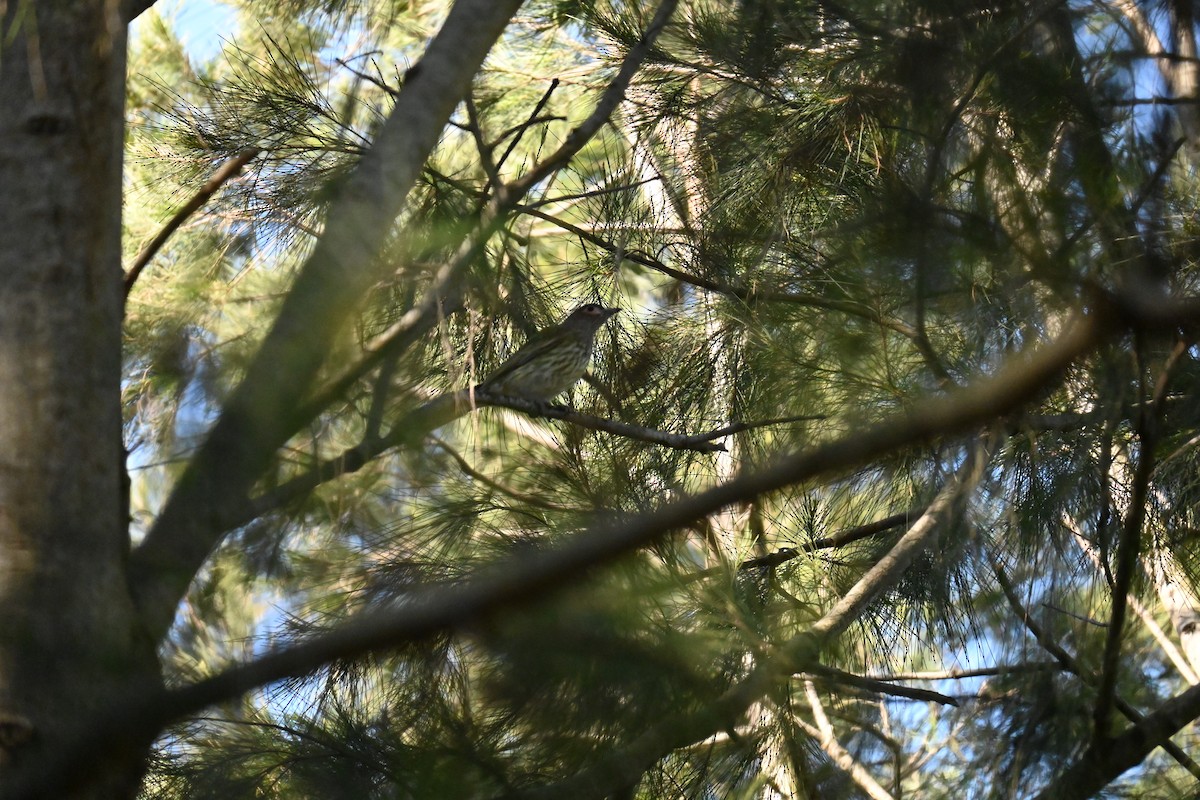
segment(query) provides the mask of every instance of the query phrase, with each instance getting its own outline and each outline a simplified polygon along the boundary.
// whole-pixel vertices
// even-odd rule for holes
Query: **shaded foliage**
[[[1094,311],[1108,294],[1195,291],[1195,170],[1172,116],[1144,114],[1128,102],[1148,81],[1111,6],[715,0],[681,4],[608,127],[512,210],[465,271],[434,333],[361,374],[277,455],[262,494],[377,436],[434,393],[473,384],[526,338],[580,302],[598,299],[625,309],[599,340],[592,378],[571,393],[577,409],[657,429],[694,433],[746,421],[719,455],[664,448],[492,408],[465,417],[416,447],[393,450],[262,515],[226,539],[196,581],[163,653],[170,680],[193,680],[273,646],[318,636],[369,609],[402,608],[426,586],[463,583],[501,558],[571,546],[596,519],[617,523],[819,443],[841,440],[999,370],[1016,353],[1061,336],[1075,311]],[[1114,592],[1135,506],[1148,509],[1136,532],[1144,562],[1169,561],[1188,588],[1195,578],[1197,366],[1191,331],[1118,330],[1027,405],[987,426],[991,462],[939,526],[938,539],[820,655],[822,665],[877,677],[963,666],[996,668],[986,679],[943,674],[932,686],[963,701],[957,708],[829,683],[807,692],[813,672],[781,675],[735,724],[663,748],[651,766],[594,791],[609,797],[854,797],[874,791],[852,761],[883,791],[926,797],[1034,796],[1088,748],[1103,687]],[[145,793],[158,797],[477,797],[556,787],[675,719],[702,713],[821,619],[903,535],[904,525],[831,547],[825,538],[931,502],[966,461],[976,435],[933,440],[712,514],[528,608],[499,610],[461,630],[245,697],[175,727],[160,742]],[[132,85],[130,242],[154,226],[145,218],[223,159],[253,145],[265,154],[171,245],[129,298],[125,429],[137,470],[134,519],[153,517],[182,458],[235,383],[322,224],[324,211],[388,114],[420,38],[437,25],[441,4],[273,3],[262,33],[247,30],[211,64],[193,65],[169,28],[151,18],[134,59]],[[390,267],[326,362],[328,380],[356,361],[431,288],[498,195],[567,137],[644,31],[652,5],[596,2],[531,2],[476,79],[471,105],[459,107],[379,258]],[[1143,622],[1124,631],[1115,694],[1145,713],[1186,686]],[[1159,751],[1112,791],[1150,796],[1193,786],[1197,777]],[[1039,647],[1029,618],[1074,659],[1071,668]],[[1130,595],[1161,611],[1153,579],[1137,574]],[[1027,617],[1000,591],[997,570],[1017,583]],[[738,565],[776,552],[786,556],[769,568]]]

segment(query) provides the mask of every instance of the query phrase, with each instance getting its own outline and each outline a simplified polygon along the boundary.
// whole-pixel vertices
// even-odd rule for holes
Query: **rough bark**
[[[117,0],[48,0],[1,5],[0,30],[16,37],[5,41],[0,56],[0,345],[0,609],[0,796],[6,796],[25,768],[61,741],[76,721],[104,705],[112,687],[128,684],[137,674],[156,675],[152,648],[140,647],[125,572],[127,545],[120,398],[122,300],[120,258],[125,29]],[[140,775],[138,752],[112,763],[109,775],[81,796],[130,796]]]

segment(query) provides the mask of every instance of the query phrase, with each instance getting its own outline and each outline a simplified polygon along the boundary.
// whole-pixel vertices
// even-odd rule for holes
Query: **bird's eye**
[[[593,303],[588,303],[583,306],[582,310],[590,314],[594,314],[599,312],[600,308],[599,304]]]

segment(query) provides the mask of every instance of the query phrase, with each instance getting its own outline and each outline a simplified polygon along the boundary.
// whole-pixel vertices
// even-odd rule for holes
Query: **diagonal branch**
[[[1128,770],[1142,763],[1153,750],[1167,742],[1171,737],[1200,716],[1200,685],[1192,687],[1164,703],[1159,708],[1119,735],[1105,741],[1102,746],[1094,743],[1052,783],[1037,796],[1037,800],[1085,800],[1094,796],[1107,785]]]
[[[1129,507],[1117,548],[1117,566],[1112,591],[1112,609],[1106,638],[1094,717],[1093,742],[1100,743],[1107,737],[1112,705],[1121,666],[1121,648],[1128,608],[1128,601],[1137,571],[1151,479],[1156,465],[1155,450],[1157,443],[1158,420],[1171,371],[1176,359],[1172,357],[1167,363],[1157,383],[1155,394],[1150,403],[1141,405],[1137,427],[1139,453],[1129,497]],[[1175,353],[1182,352],[1177,345]]]
[[[157,521],[130,560],[130,578],[136,601],[150,634],[156,639],[165,634],[185,589],[223,533],[228,504],[240,505],[277,451],[306,421],[294,398],[309,391],[334,340],[377,277],[376,255],[456,103],[465,95],[480,63],[521,2],[517,0],[457,0],[419,65],[406,81],[380,134],[332,206],[324,234],[298,276],[268,336],[201,447],[180,478]],[[454,261],[460,270],[474,261],[492,231],[497,230],[516,203],[538,181],[567,164],[608,119],[678,2],[663,0],[647,30],[628,54],[589,117],[569,134],[560,148],[520,179],[501,188],[462,257]],[[435,321],[440,298],[452,293],[462,273],[444,266],[409,327],[417,330]]]
[[[878,563],[864,574],[852,589],[810,629],[777,647],[770,657],[762,660],[744,679],[707,706],[681,713],[650,728],[622,749],[602,757],[590,767],[558,783],[506,795],[506,800],[550,800],[561,797],[602,799],[618,787],[634,783],[654,764],[673,749],[695,743],[735,724],[755,701],[792,674],[816,669],[821,648],[837,636],[856,618],[873,598],[899,581],[915,554],[932,543],[933,533],[951,505],[973,487],[983,472],[985,449],[977,444],[954,480],[947,483],[917,522]]]
[[[796,547],[786,547],[769,554],[745,560],[738,565],[739,570],[758,569],[777,566],[798,557],[800,553],[814,553],[824,549],[836,549],[851,543],[886,532],[919,518],[926,512],[926,507],[893,515],[861,525],[839,531],[833,535],[821,537],[803,543]],[[723,573],[725,568],[717,566],[691,575],[688,579],[697,579]]]
[[[819,665],[812,668],[809,675],[834,683],[856,687],[872,693],[900,697],[927,702],[931,702],[958,707],[960,703],[954,698],[935,691],[902,685],[892,682],[855,674],[827,666]]]
[[[601,566],[726,507],[824,475],[840,474],[880,456],[933,439],[970,433],[1014,411],[1043,392],[1073,360],[1095,347],[1106,331],[1105,320],[1083,317],[1069,324],[1059,339],[1035,351],[1014,356],[997,374],[837,440],[781,458],[776,463],[647,513],[621,519],[601,519],[558,549],[528,552],[500,561],[461,584],[428,586],[414,591],[400,607],[362,613],[336,629],[181,689],[148,693],[143,686],[133,687],[127,697],[118,697],[105,718],[83,724],[74,741],[49,755],[32,774],[31,785],[40,792],[51,778],[61,781],[85,776],[111,752],[138,738],[152,738],[167,722],[280,679],[307,674],[334,660],[353,658],[488,620],[501,613],[539,600],[560,587],[577,585],[582,577]],[[696,741],[733,722],[782,677],[814,665],[821,644],[846,626],[870,599],[900,575],[904,558],[911,557],[912,536],[928,541],[932,506],[897,545],[896,556],[881,570],[873,570],[809,632],[780,647],[779,658],[752,671],[746,679],[706,707],[663,722],[585,774],[578,777],[632,773],[633,779],[668,750]],[[939,496],[938,508],[945,509],[950,499]]]
[[[258,148],[253,147],[244,150],[226,160],[210,178],[171,218],[155,236],[138,253],[124,277],[124,293],[127,298],[143,270],[182,224],[205,204],[220,187],[241,173],[242,169],[262,151]]]
[[[871,569],[866,572],[812,628],[812,632],[823,640],[836,637],[861,616],[866,607],[885,590],[896,583],[918,554],[927,549],[951,506],[977,483],[981,475],[988,456],[987,448],[981,443],[975,443],[965,463],[958,472],[956,479],[943,488],[916,522]]]
[[[520,0],[457,0],[421,60],[422,68],[406,82],[374,142],[331,204],[324,234],[299,272],[271,329],[204,442],[179,479],[159,517],[130,561],[130,584],[149,635],[156,640],[167,631],[180,598],[219,537],[223,506],[246,496],[278,450],[307,420],[297,418],[295,398],[309,390],[334,342],[384,268],[376,259],[421,169],[436,144],[456,103],[463,97],[480,65],[520,4]]]
[[[592,415],[519,397],[510,397],[477,390],[473,394],[476,405],[483,407],[489,406],[502,407],[575,424],[585,428],[672,448],[702,452],[718,452],[727,450],[725,445],[711,441],[726,435],[724,428],[711,432],[696,434],[677,434]]]
[[[126,23],[131,22],[154,5],[157,0],[130,0],[124,7],[124,16]]]
[[[520,178],[504,187],[502,193],[518,199],[523,196],[533,187],[569,162],[609,119],[622,100],[635,74],[651,51],[657,38],[673,15],[678,0],[661,0],[653,17],[639,39],[629,50],[613,80],[602,94],[593,111],[579,126],[570,133],[555,152]]]
[[[358,471],[379,455],[398,446],[412,443],[474,408],[501,407],[568,422],[585,428],[672,448],[704,452],[724,451],[724,445],[712,443],[712,433],[688,435],[666,432],[587,414],[526,399],[475,391],[473,407],[470,390],[463,390],[438,397],[406,415],[383,436],[366,438],[337,455],[316,464],[303,473],[235,508],[221,522],[227,528],[236,528],[258,517],[303,498],[319,486],[338,477]]]
[[[620,258],[643,266],[684,283],[748,302],[772,302],[789,303],[836,311],[871,321],[914,341],[918,338],[917,331],[905,322],[889,317],[862,303],[825,297],[819,295],[766,289],[751,289],[683,271],[637,250],[628,251],[619,245],[579,226],[529,205],[520,205],[517,210],[551,223],[565,231]]]
[[[862,763],[849,752],[837,739],[835,733],[811,680],[804,680],[806,698],[815,722],[815,727],[809,725],[797,717],[795,721],[817,744],[837,767],[844,771],[851,780],[872,800],[893,800],[893,796],[878,783]]]
[[[1059,644],[1039,625],[1021,602],[1011,581],[999,561],[993,561],[993,572],[1008,602],[1015,614],[1024,624],[1033,635],[1037,642],[1057,661],[1062,668],[1077,677],[1086,684],[1095,685],[1096,680],[1091,669],[1083,669],[1075,658]],[[1200,778],[1200,766],[1180,748],[1168,740],[1162,744],[1165,751],[1194,776]],[[1113,702],[1126,718],[1136,723],[1142,722],[1144,717],[1138,710],[1118,695],[1113,694]]]

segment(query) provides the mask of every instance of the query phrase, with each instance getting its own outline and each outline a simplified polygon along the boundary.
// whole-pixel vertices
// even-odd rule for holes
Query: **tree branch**
[[[826,298],[819,295],[773,290],[752,289],[685,272],[637,250],[629,251],[619,245],[569,222],[529,205],[520,205],[517,210],[548,222],[624,260],[639,264],[684,283],[748,302],[772,302],[789,303],[836,311],[871,321],[914,341],[918,338],[917,331],[905,322],[888,317],[866,305],[852,301]]]
[[[858,619],[864,609],[883,591],[896,583],[915,557],[928,548],[932,539],[952,504],[973,487],[981,476],[988,455],[986,445],[978,442],[973,445],[967,458],[954,480],[943,487],[921,516],[877,563],[870,568],[812,628],[812,632],[824,640],[837,636],[848,626]]]
[[[473,392],[475,404],[480,407],[495,406],[521,411],[536,416],[540,416],[572,423],[588,429],[610,433],[624,437],[677,449],[711,452],[726,451],[725,445],[711,441],[727,434],[722,429],[712,432],[691,435],[671,433],[583,413],[570,409],[518,397],[511,397],[477,390]]]
[[[124,292],[126,299],[143,270],[165,244],[173,233],[193,214],[201,208],[221,186],[241,173],[242,169],[261,152],[261,148],[253,147],[244,150],[226,160],[200,189],[179,209],[163,227],[138,253],[124,277]]]
[[[159,639],[169,627],[177,603],[218,538],[223,505],[247,495],[276,452],[305,421],[296,416],[296,395],[307,393],[335,339],[382,270],[376,257],[457,102],[463,97],[487,53],[520,4],[520,0],[457,0],[420,62],[423,68],[406,82],[378,136],[331,205],[324,234],[300,270],[267,337],[198,452],[179,479],[158,519],[130,560],[130,579],[137,605],[152,638]]]
[[[135,19],[153,6],[156,0],[129,0],[125,8],[125,20],[127,24]]]
[[[520,491],[501,482],[477,470],[456,450],[447,443],[437,437],[433,437],[438,446],[457,463],[461,471],[472,479],[481,483],[498,493],[514,499],[522,504],[553,511],[557,511],[579,513],[585,509],[552,502],[539,496]]]
[[[1059,339],[1034,351],[1015,355],[993,376],[911,408],[887,420],[831,442],[783,457],[771,465],[653,511],[620,520],[600,520],[558,549],[529,552],[501,561],[461,584],[428,586],[415,591],[397,608],[366,612],[325,634],[282,649],[189,686],[160,693],[134,686],[128,697],[118,698],[108,715],[83,726],[77,739],[47,757],[34,772],[31,785],[43,792],[46,780],[84,779],[90,768],[134,737],[153,737],[167,722],[273,681],[309,673],[334,660],[358,657],[492,618],[497,614],[539,599],[561,586],[576,585],[584,574],[730,505],[821,476],[841,473],[878,457],[932,439],[975,432],[981,426],[1009,414],[1045,390],[1073,360],[1096,345],[1105,331],[1104,318],[1082,317],[1069,324]],[[930,509],[900,542],[890,563],[872,571],[810,631],[780,648],[780,659],[758,669],[707,707],[667,721],[642,735],[624,750],[576,778],[582,780],[600,769],[637,778],[643,767],[673,747],[686,745],[732,722],[781,677],[814,665],[820,643],[849,624],[853,614],[901,573],[897,567],[915,537],[928,538]]]
[[[1102,746],[1091,744],[1081,757],[1061,773],[1055,781],[1037,796],[1037,800],[1085,800],[1095,795],[1105,786],[1125,772],[1141,763],[1154,749],[1167,743],[1169,738],[1200,716],[1200,685],[1192,687],[1163,704],[1156,710],[1118,736],[1107,740]]]
[[[588,118],[569,134],[557,150],[519,179],[505,186],[502,193],[519,199],[527,193],[531,188],[568,163],[608,120],[622,100],[635,74],[652,49],[658,36],[665,27],[673,14],[678,0],[661,0],[652,19],[637,42],[627,53],[617,74],[602,94],[595,108]]]
[[[1034,636],[1037,641],[1063,668],[1086,684],[1095,685],[1099,682],[1094,678],[1092,670],[1081,668],[1077,660],[1042,629],[1018,598],[1014,587],[999,562],[993,560],[993,571],[1001,588],[1014,612]],[[1200,766],[1180,748],[1168,740],[1161,745],[1177,762],[1196,777],[1200,779]],[[1125,717],[1136,724],[1144,720],[1143,714],[1114,692],[1112,701]]]
[[[1129,508],[1118,544],[1117,553],[1117,567],[1112,588],[1112,608],[1107,631],[1094,713],[1093,743],[1102,743],[1108,736],[1109,721],[1120,668],[1120,653],[1128,607],[1127,602],[1137,570],[1138,559],[1140,554],[1150,481],[1155,465],[1154,453],[1156,442],[1156,417],[1159,411],[1159,404],[1154,402],[1152,409],[1143,406],[1137,428],[1139,440],[1138,457],[1129,498]],[[1165,375],[1160,381],[1160,386],[1167,380]]]
[[[865,573],[848,592],[807,631],[778,646],[741,681],[708,706],[679,714],[647,730],[622,749],[604,756],[591,766],[565,780],[550,785],[506,794],[507,800],[550,800],[561,797],[602,799],[617,787],[635,783],[652,764],[674,749],[692,744],[736,724],[749,706],[790,675],[815,669],[822,647],[841,633],[862,611],[872,598],[893,585],[900,579],[917,552],[930,544],[933,532],[950,505],[974,484],[982,473],[985,448],[977,445],[956,477],[941,490],[926,512],[880,561]]]
[[[811,680],[805,680],[805,693],[816,727],[809,726],[797,717],[796,722],[808,733],[836,766],[845,772],[848,777],[872,800],[894,800],[893,796],[880,785],[861,762],[842,746],[836,737],[832,725],[824,711],[823,706]]]
[[[376,256],[457,101],[465,95],[485,55],[519,5],[521,0],[457,0],[416,70],[405,83],[379,135],[332,206],[325,231],[285,299],[274,326],[198,452],[179,479],[160,516],[130,560],[130,584],[149,633],[156,639],[165,634],[187,586],[227,528],[222,523],[237,512],[278,449],[310,418],[314,403],[298,405],[294,399],[310,390],[335,337],[376,279]],[[623,97],[629,83],[676,6],[677,0],[663,0],[645,34],[626,56],[616,77],[608,84],[591,115],[568,135],[561,147],[522,178],[500,188],[483,221],[451,264],[443,267],[425,301],[404,316],[408,331],[434,325],[440,298],[449,294],[464,267],[474,261],[491,235],[532,185],[568,163],[598,130]],[[391,343],[387,352],[399,352]]]
[[[863,676],[824,666],[817,666],[812,668],[805,674],[830,682],[856,687],[877,694],[882,694],[958,707],[959,703],[956,699],[934,691],[913,687],[898,685],[889,681]]]
[[[383,437],[368,437],[337,455],[312,466],[308,470],[236,508],[221,521],[226,528],[239,527],[259,516],[298,500],[326,482],[357,471],[381,454],[398,446],[413,444],[444,425],[476,408],[502,407],[567,422],[586,428],[673,448],[705,452],[724,451],[724,445],[711,443],[712,434],[683,435],[660,431],[545,404],[537,401],[476,391],[472,407],[471,390],[463,390],[439,396],[404,416]]]
[[[927,507],[897,514],[865,524],[842,530],[832,536],[822,537],[800,544],[796,547],[784,547],[775,552],[743,561],[738,566],[738,570],[745,570],[776,566],[798,557],[801,552],[813,553],[823,549],[834,549],[859,540],[896,528],[920,517],[927,511]],[[695,574],[694,579],[723,572],[723,567],[715,567]]]

